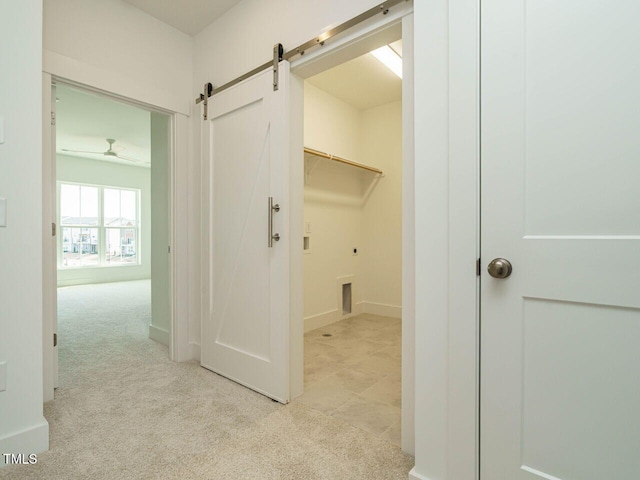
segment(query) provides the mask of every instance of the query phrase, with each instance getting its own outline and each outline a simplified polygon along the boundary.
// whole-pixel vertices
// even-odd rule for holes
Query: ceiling
[[[59,84],[56,88],[56,152],[60,154],[97,160],[110,161],[131,166],[150,167],[150,115],[148,111],[95,94]],[[114,150],[120,154],[139,160],[140,164],[101,154],[109,148],[106,138],[115,139]],[[63,149],[97,152],[97,154],[65,152]]]
[[[185,33],[193,36],[220,17],[235,5],[241,0],[123,0],[127,3],[134,6],[167,24]]]
[[[371,54],[368,53],[305,80],[314,86],[360,110],[364,110],[402,99],[402,80],[394,74]],[[402,40],[389,44],[395,51],[402,55]]]

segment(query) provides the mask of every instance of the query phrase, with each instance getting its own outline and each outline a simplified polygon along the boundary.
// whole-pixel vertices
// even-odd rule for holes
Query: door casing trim
[[[57,73],[60,69],[55,68],[55,62],[44,62],[53,67],[43,71],[43,85],[50,85],[54,82],[75,86],[87,91],[92,91],[116,100],[151,111],[169,115],[171,123],[171,157],[169,162],[170,206],[169,204],[171,253],[170,260],[170,281],[171,301],[169,344],[169,358],[174,361],[184,361],[192,358],[191,346],[188,341],[188,324],[189,318],[188,297],[188,282],[178,281],[179,278],[187,278],[186,266],[190,260],[186,233],[189,227],[187,215],[176,215],[181,211],[187,211],[188,185],[187,180],[187,172],[179,168],[175,158],[186,158],[188,150],[188,117],[178,112],[168,109],[166,103],[158,101],[156,105],[133,99],[126,95],[128,89],[114,83],[111,90],[85,84],[73,78],[65,77]],[[51,313],[56,308],[49,295],[44,295],[43,340],[43,383],[44,387],[43,402],[52,400],[55,372],[52,367],[55,363],[53,345],[46,339],[53,330],[53,317]],[[56,163],[50,148],[51,141],[50,128],[43,131],[43,172],[53,172],[52,166]],[[45,95],[43,99],[43,120],[46,127],[49,123],[50,97]],[[43,199],[47,198],[49,183],[55,191],[55,178],[43,179]],[[79,71],[75,71],[76,77],[83,78]],[[47,212],[47,206],[43,204],[43,214]],[[43,291],[50,287],[43,283]],[[54,257],[53,266],[58,265]]]

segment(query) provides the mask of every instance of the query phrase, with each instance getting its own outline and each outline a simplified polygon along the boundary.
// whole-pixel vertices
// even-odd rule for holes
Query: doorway
[[[304,144],[305,148],[303,260],[304,295],[304,393],[298,401],[401,446],[402,266],[402,40],[396,40],[374,48],[369,52],[306,79],[304,83]],[[390,69],[399,66],[395,73]]]
[[[363,55],[306,79],[304,87],[304,126],[305,162],[303,259],[304,275],[305,393],[300,398],[301,402],[400,445],[402,327],[402,79],[376,58],[372,52]],[[382,47],[382,51],[401,61],[402,41],[398,40]]]
[[[171,339],[171,264],[170,260],[172,121],[170,115],[58,80],[51,82],[52,116],[50,187],[54,197],[55,253],[44,252],[56,259],[52,285],[47,287],[59,292],[52,299],[56,343],[79,347],[99,338],[101,344],[122,344],[133,338],[151,339],[168,347]],[[54,348],[54,386],[57,386],[57,344]],[[84,342],[69,337],[77,332],[84,332]],[[58,321],[74,324],[66,329]]]

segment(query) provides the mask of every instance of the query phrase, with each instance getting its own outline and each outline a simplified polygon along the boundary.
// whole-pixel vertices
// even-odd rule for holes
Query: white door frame
[[[189,138],[187,108],[181,109],[175,99],[151,90],[142,96],[144,101],[132,96],[143,93],[139,86],[128,83],[122,79],[113,80],[81,64],[69,65],[55,54],[45,51],[43,78],[43,123],[43,175],[51,175],[55,170],[55,158],[50,148],[51,138],[49,124],[50,120],[51,90],[47,86],[56,81],[99,93],[137,107],[169,115],[171,119],[171,153],[169,175],[170,188],[169,201],[171,255],[170,260],[170,281],[171,299],[169,356],[172,361],[184,361],[193,358],[188,336],[189,308],[188,273],[189,253],[188,246],[189,228],[193,228],[189,216],[177,212],[187,212],[189,184],[188,171]],[[48,292],[51,275],[43,277],[43,323],[43,367],[44,402],[52,400],[55,375],[54,367],[55,363],[53,344],[51,340],[54,326],[53,321],[56,306]],[[43,200],[49,199],[49,189],[55,190],[55,177],[43,182]],[[43,220],[44,225],[55,221],[55,210],[43,203],[43,216],[50,215],[50,220]],[[56,259],[43,258],[43,268],[49,268],[51,263],[57,265]],[[185,160],[178,162],[178,158]]]
[[[52,235],[52,224],[57,223],[56,206],[56,176],[53,146],[54,146],[53,129],[51,123],[51,113],[54,106],[52,95],[52,79],[50,74],[43,72],[43,112],[42,145],[43,149],[42,182],[43,249],[42,253],[43,283],[43,401],[46,402],[53,399],[54,390],[58,385],[58,367],[57,354],[53,344],[53,337],[57,329],[57,254],[57,238]]]
[[[479,283],[474,267],[479,254],[479,138],[480,0],[433,0],[429,2],[414,2],[415,37],[415,132],[415,167],[416,269],[415,275],[416,297],[416,406],[416,464],[410,475],[411,479],[476,480],[479,474],[479,309]]]
[[[412,5],[407,3],[381,17],[375,17],[353,28],[350,33],[321,49],[298,58],[292,62],[292,94],[291,109],[292,165],[298,165],[299,171],[291,177],[292,218],[290,235],[294,238],[302,238],[303,234],[303,121],[304,115],[303,80],[354,57],[365,53],[373,49],[369,46],[383,39],[388,43],[396,39],[399,32],[403,40],[403,61],[404,65],[402,111],[403,134],[403,241],[402,280],[403,284],[402,303],[402,449],[409,454],[414,454],[414,433],[415,349],[414,337],[416,318],[414,313],[415,297],[415,247],[414,236],[415,226],[413,174],[415,167],[413,148],[413,62],[414,41]],[[302,253],[298,243],[292,242],[291,259],[292,276],[291,281],[291,399],[303,392],[303,322]]]

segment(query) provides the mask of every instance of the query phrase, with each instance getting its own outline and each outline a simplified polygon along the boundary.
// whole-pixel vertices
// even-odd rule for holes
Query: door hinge
[[[56,223],[52,222],[51,226],[52,236],[56,236],[56,234],[57,228]]]
[[[476,262],[476,275],[479,276],[481,275],[481,261],[479,257]]]
[[[56,347],[57,345],[57,333],[54,333],[53,336],[53,346]]]
[[[51,125],[54,126],[56,125],[56,114],[55,112],[51,112]]]

